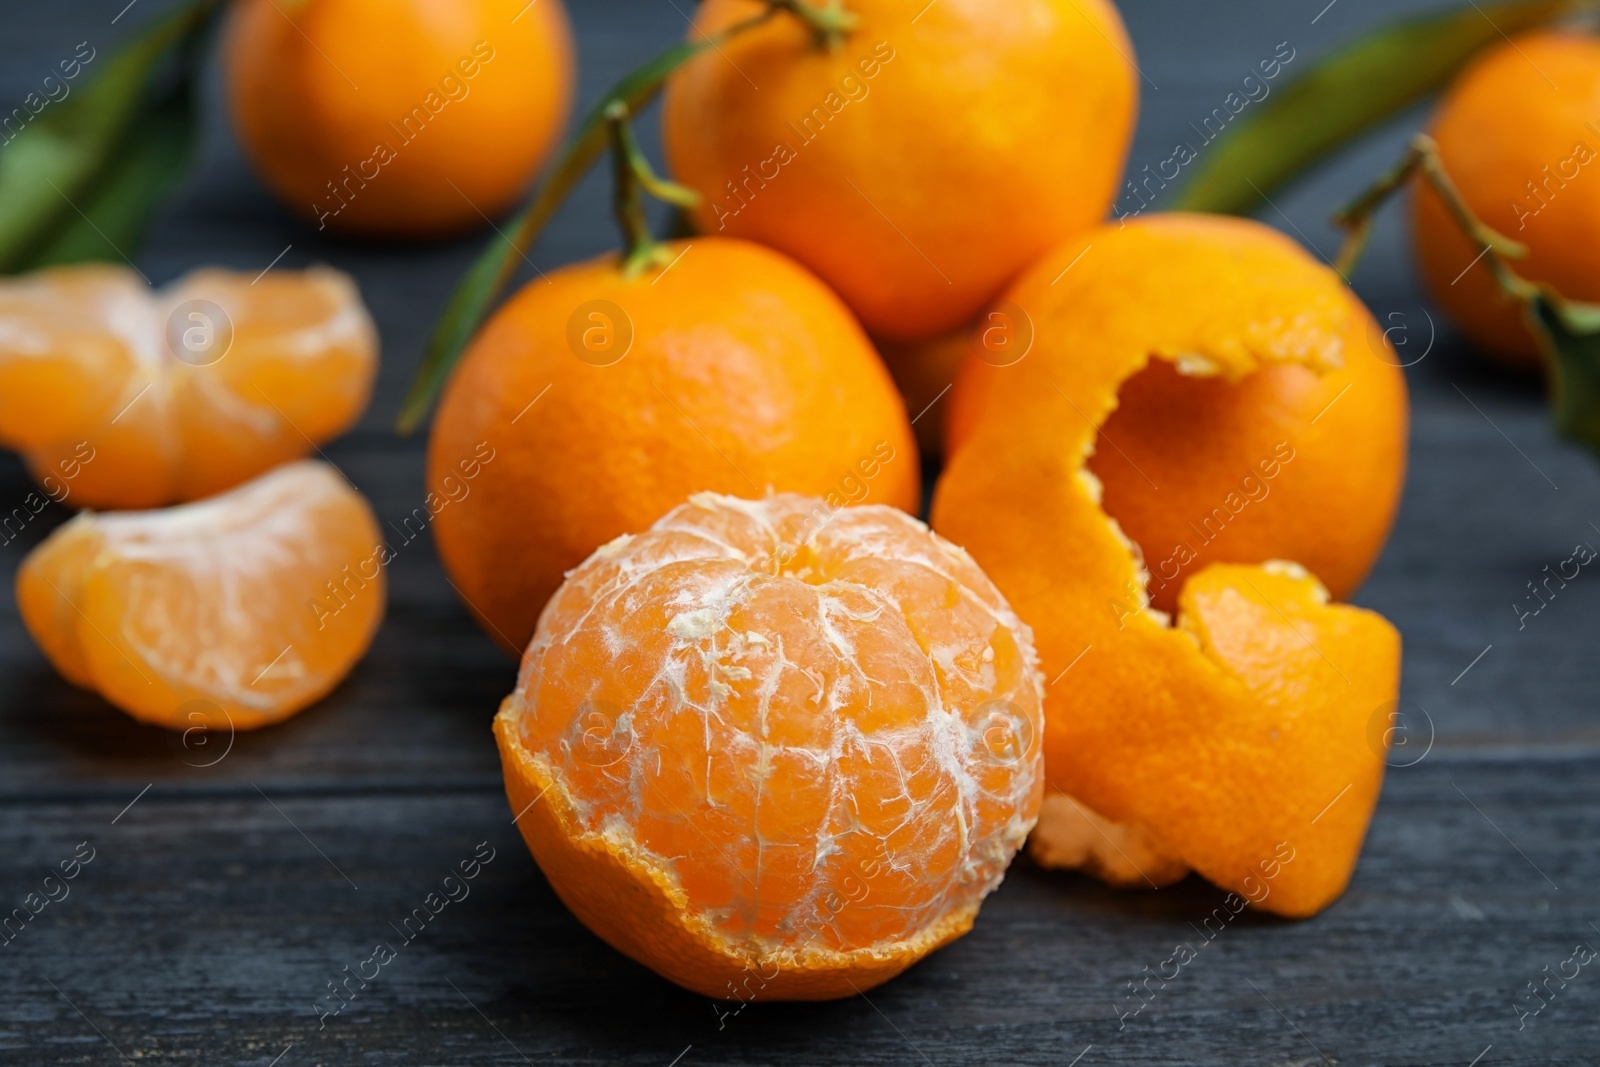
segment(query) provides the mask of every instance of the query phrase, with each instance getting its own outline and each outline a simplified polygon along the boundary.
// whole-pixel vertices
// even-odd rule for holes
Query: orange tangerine
[[[1160,611],[1174,612],[1184,581],[1212,563],[1255,563],[1275,558],[1292,560],[1311,570],[1337,600],[1350,597],[1381,554],[1398,509],[1406,464],[1409,406],[1401,360],[1367,309],[1352,300],[1328,363],[1275,362],[1232,379],[1208,369],[1204,358],[1153,359],[1120,385],[1085,468],[1102,486],[1104,508],[1138,547],[1149,577],[1147,596]],[[1010,362],[1073,358],[1038,332],[1072,311],[1051,303],[1037,322],[1014,303],[992,314],[995,323],[1017,322],[975,332],[955,387],[946,398],[948,448],[957,450],[968,437],[996,382],[1015,373]],[[1134,237],[1111,238],[1111,225],[1085,236],[1066,260],[1092,245],[1079,264],[1091,273],[1116,267],[1094,261],[1111,241],[1112,256],[1132,263],[1162,236],[1233,245],[1238,257],[1276,259],[1282,251],[1299,258],[1291,242],[1263,226],[1234,227],[1199,216],[1161,215],[1134,224]],[[1001,343],[1005,328],[1035,348],[1021,356]],[[1068,409],[1080,424],[1092,414]]]
[[[435,236],[478,227],[515,204],[553,148],[570,109],[574,64],[570,31],[562,0],[237,0],[223,38],[223,68],[235,131],[255,169],[288,206],[324,226],[351,233],[391,236]]]
[[[664,149],[675,175],[703,195],[694,219],[702,231],[768,243],[808,266],[839,292],[874,336],[907,341],[924,339],[969,323],[1010,280],[1053,246],[1105,218],[1121,176],[1137,108],[1138,80],[1123,22],[1111,0],[848,0],[855,23],[844,40],[829,48],[797,19],[781,15],[688,62],[670,78],[663,113]],[[759,14],[765,5],[754,0],[706,0],[697,10],[691,41]]]
[[[645,528],[694,492],[804,492],[848,503],[884,503],[914,511],[920,499],[920,468],[903,405],[870,342],[840,299],[800,265],[761,245],[734,239],[704,237],[667,244],[669,264],[628,278],[613,254],[563,268],[529,284],[496,313],[460,361],[440,403],[429,446],[429,485],[439,491],[457,485],[462,497],[439,514],[435,528],[441,557],[453,581],[488,633],[515,655],[526,646],[543,607],[568,572],[604,542]],[[494,456],[469,486],[460,483],[460,464],[489,449]]]
[[[544,612],[513,691],[494,720],[510,802],[524,837],[552,886],[578,917],[611,945],[681,985],[709,996],[744,1000],[844,998],[884,981],[967,930],[1033,823],[1040,797],[1040,690],[1029,631],[969,557],[902,512],[885,506],[835,507],[818,498],[783,493],[756,502],[700,493],[641,533],[609,542],[571,573]]]
[[[960,441],[934,495],[934,527],[964,544],[1036,632],[1047,687],[1046,768],[1052,800],[1043,808],[1034,853],[1045,863],[1083,867],[1114,882],[1157,886],[1192,869],[1272,912],[1294,916],[1312,915],[1340,895],[1354,867],[1383,778],[1385,730],[1398,693],[1401,641],[1393,626],[1373,612],[1334,602],[1315,575],[1273,547],[1305,545],[1304,528],[1345,524],[1369,509],[1387,520],[1403,465],[1404,395],[1385,374],[1352,377],[1340,405],[1387,444],[1322,439],[1316,380],[1371,359],[1366,315],[1339,277],[1277,232],[1250,221],[1198,215],[1147,215],[1125,225],[1103,227],[1040,261],[1006,295],[1015,318],[1031,324],[1032,349],[1006,367],[984,367],[982,388],[953,405]],[[1204,435],[1169,438],[1163,480],[1193,461],[1192,477],[1218,494],[1234,491],[1213,460],[1233,446],[1212,436],[1252,441],[1262,418],[1325,477],[1348,455],[1370,454],[1383,469],[1365,473],[1381,491],[1341,501],[1344,481],[1291,522],[1265,523],[1255,530],[1257,558],[1199,566],[1177,588],[1175,618],[1152,605],[1151,544],[1136,545],[1107,508],[1112,494],[1090,468],[1090,458],[1119,443],[1106,434],[1121,390],[1156,359],[1207,382],[1236,383],[1253,404],[1224,406],[1228,419],[1209,422],[1177,407],[1169,423]],[[1149,494],[1187,500],[1189,489],[1171,480]],[[1344,549],[1356,562],[1369,558],[1363,542]],[[1248,506],[1271,510],[1281,498],[1275,492]],[[1278,370],[1305,371],[1311,378],[1266,376]]]
[[[1600,302],[1600,178],[1595,177],[1600,148],[1600,41],[1588,32],[1545,30],[1529,33],[1485,51],[1459,74],[1440,102],[1430,128],[1443,165],[1467,206],[1488,226],[1526,246],[1528,255],[1511,263],[1518,275],[1548,284],[1571,301]],[[1537,370],[1544,362],[1518,301],[1502,292],[1482,258],[1482,246],[1465,234],[1430,185],[1418,181],[1412,203],[1412,232],[1420,270],[1432,296],[1477,348],[1508,366]]]

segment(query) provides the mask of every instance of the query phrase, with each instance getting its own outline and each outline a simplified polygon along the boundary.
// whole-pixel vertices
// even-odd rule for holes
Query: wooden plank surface
[[[0,610],[0,905],[18,906],[59,863],[93,852],[76,879],[0,955],[0,1062],[109,1064],[127,1061],[301,1065],[318,1063],[975,1064],[1316,1064],[1594,1063],[1600,1056],[1600,964],[1583,968],[1536,1016],[1526,987],[1600,937],[1600,721],[1595,695],[1600,579],[1578,579],[1521,629],[1511,603],[1580,540],[1600,544],[1600,466],[1550,435],[1537,389],[1478,365],[1415,290],[1396,217],[1385,217],[1357,285],[1384,324],[1403,328],[1415,406],[1410,481],[1393,542],[1359,600],[1393,618],[1406,638],[1404,698],[1415,732],[1391,774],[1352,890],[1318,919],[1296,924],[1244,913],[1133,1016],[1127,983],[1159,970],[1222,896],[1195,879],[1161,893],[1120,894],[1019,861],[969,936],[869,996],[827,1005],[754,1005],[735,1015],[663,982],[599,944],[556,901],[511,827],[488,723],[515,672],[459,607],[426,537],[402,550],[391,571],[392,607],[371,655],[329,700],[280,727],[203,749],[142,725],[58,680],[28,639],[7,596]],[[216,106],[196,180],[137,260],[159,282],[203,263],[245,268],[330,262],[357,275],[381,328],[385,361],[378,396],[362,427],[327,451],[390,521],[421,503],[421,444],[388,433],[427,327],[482,238],[409,249],[322,240],[271,201],[242,165]],[[1132,1],[1124,7],[1146,77],[1143,122],[1130,169],[1164,158],[1187,123],[1285,39],[1301,61],[1395,12],[1377,1],[1199,4]],[[162,7],[145,0],[112,26],[118,3],[10,4],[0,20],[0,99],[22,99],[35,77],[84,38],[103,46]],[[669,0],[575,2],[585,99],[684,31],[685,19]],[[1265,218],[1330,253],[1327,210],[1395,155],[1403,127],[1280,198]],[[395,926],[474,851],[494,858],[336,1017],[320,998],[381,941],[401,943]],[[545,270],[611,245],[603,181],[588,181],[533,257]],[[67,516],[54,506],[0,555],[7,585],[24,552]],[[12,457],[0,457],[0,503],[24,498],[30,482]]]

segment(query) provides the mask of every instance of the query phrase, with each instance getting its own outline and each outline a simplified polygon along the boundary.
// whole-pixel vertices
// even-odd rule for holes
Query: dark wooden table
[[[7,596],[0,612],[0,910],[19,905],[59,863],[93,852],[76,881],[0,954],[0,1061],[22,1064],[148,1062],[243,1064],[936,1064],[1543,1064],[1600,1062],[1600,962],[1582,968],[1535,1016],[1528,984],[1565,969],[1578,944],[1600,945],[1600,715],[1595,706],[1600,579],[1583,574],[1521,628],[1512,606],[1543,569],[1600,540],[1600,464],[1552,438],[1537,389],[1478,364],[1417,293],[1396,218],[1386,216],[1357,284],[1384,324],[1403,328],[1415,407],[1410,478],[1394,539],[1359,600],[1395,620],[1406,639],[1404,695],[1413,733],[1391,772],[1351,891],[1317,919],[1294,924],[1245,913],[1134,1018],[1118,1023],[1130,982],[1167,959],[1221,895],[1195,879],[1163,892],[1123,894],[1019,860],[968,936],[869,996],[823,1005],[755,1005],[735,1014],[667,984],[608,949],[571,918],[545,884],[512,827],[488,723],[515,672],[459,607],[426,540],[404,550],[391,569],[392,606],[371,655],[329,700],[280,727],[201,750],[134,721],[58,679],[28,639]],[[247,269],[329,262],[357,275],[383,332],[384,366],[378,398],[361,427],[328,451],[389,520],[421,503],[421,441],[398,441],[388,430],[432,319],[482,237],[442,246],[398,248],[324,241],[272,202],[243,165],[214,107],[204,158],[188,190],[136,259],[159,282],[203,263]],[[1379,0],[1210,3],[1129,0],[1126,13],[1144,72],[1144,115],[1130,170],[1167,158],[1172,144],[1282,41],[1296,50],[1290,68],[1395,12]],[[18,100],[81,40],[103,47],[162,7],[147,0],[110,25],[126,0],[9,4],[0,19],[0,101]],[[683,32],[690,0],[576,0],[584,100]],[[319,1027],[317,1001],[484,841],[493,862],[338,1015]],[[1263,217],[1331,254],[1327,211],[1395,155],[1415,115],[1357,155],[1318,172]],[[584,186],[533,257],[545,268],[598,252],[614,242],[598,177]],[[0,556],[3,577],[66,513],[54,506]],[[23,499],[30,484],[14,457],[0,457],[0,504]]]

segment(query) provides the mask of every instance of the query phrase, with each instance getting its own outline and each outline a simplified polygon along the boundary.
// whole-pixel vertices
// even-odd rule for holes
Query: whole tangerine
[[[555,891],[581,920],[612,946],[690,990],[723,999],[823,999],[852,996],[892,977],[923,956],[966,932],[1033,824],[1041,796],[1040,691],[1030,634],[969,556],[903,513],[885,506],[837,507],[819,498],[784,493],[756,501],[699,493],[643,532],[608,543],[572,572],[544,612],[513,691],[494,720],[511,807],[525,839]]]
[[[831,48],[798,20],[779,16],[690,61],[669,79],[663,117],[665,153],[677,177],[704,196],[694,219],[704,232],[748,238],[772,245],[810,267],[842,295],[876,337],[920,340],[965,325],[1020,271],[1061,241],[1105,217],[1120,179],[1138,102],[1132,50],[1115,6],[1108,0],[849,0],[855,25]],[[697,13],[691,39],[718,32],[763,10],[755,0],[706,0]]]
[[[574,63],[570,29],[561,0],[300,0],[237,0],[224,31],[223,66],[234,129],[255,169],[287,206],[326,227],[364,236],[432,237],[475,228],[514,205],[551,151],[566,119],[572,95]]]
[[[1571,301],[1600,301],[1600,176],[1600,41],[1590,34],[1548,30],[1528,33],[1486,51],[1458,76],[1436,109],[1431,128],[1441,162],[1469,209],[1489,227],[1526,246],[1527,255],[1510,263],[1519,276],[1548,284]],[[1430,293],[1474,346],[1503,364],[1530,370],[1544,363],[1519,301],[1502,292],[1481,257],[1482,247],[1464,233],[1430,185],[1417,182],[1412,202],[1412,233],[1418,263]]]
[[[614,254],[566,267],[528,284],[492,318],[459,362],[442,398],[429,444],[428,480],[442,502],[434,527],[442,560],[459,591],[485,628],[506,650],[519,655],[532,635],[539,613],[569,570],[615,536],[640,531],[696,491],[760,496],[771,490],[817,494],[838,503],[885,503],[911,512],[921,501],[917,452],[903,406],[884,367],[850,311],[813,275],[777,252],[739,239],[701,238],[664,245],[667,264],[629,278]],[[461,464],[486,449],[494,456],[470,479],[462,477]]]
[[[1211,216],[1156,214],[1099,229],[1056,250],[1016,282],[1003,305],[1032,341],[1020,356],[957,384],[952,456],[934,495],[933,526],[966,546],[1035,631],[1046,679],[1046,797],[1033,854],[1048,865],[1079,866],[1119,884],[1160,885],[1193,870],[1274,913],[1312,915],[1338,896],[1351,876],[1381,784],[1385,753],[1369,727],[1396,706],[1400,636],[1376,613],[1332,602],[1328,588],[1289,551],[1326,552],[1347,580],[1366,566],[1382,541],[1402,476],[1406,400],[1393,370],[1355,369],[1362,361],[1383,365],[1368,347],[1372,324],[1340,278],[1282,235],[1255,222]],[[1175,586],[1174,615],[1157,608],[1152,542],[1129,540],[1138,523],[1179,524],[1196,500],[1223,508],[1228,530]],[[1118,438],[1110,432],[1121,391],[1133,385],[1134,404]],[[1257,500],[1244,496],[1239,471],[1273,487]],[[1346,478],[1353,454],[1382,468]],[[1339,433],[1376,435],[1377,443],[1329,436],[1340,405]],[[1092,459],[1127,449],[1110,467]],[[1358,524],[1361,541],[1336,529]],[[1259,555],[1233,562],[1243,545]],[[1154,510],[1171,497],[1176,515]]]

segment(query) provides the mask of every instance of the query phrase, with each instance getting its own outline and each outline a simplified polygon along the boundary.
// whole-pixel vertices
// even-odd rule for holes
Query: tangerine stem
[[[668,257],[663,246],[655,240],[646,215],[644,193],[680,207],[692,208],[698,205],[700,197],[693,189],[658,177],[639,147],[631,126],[629,110],[625,102],[616,99],[607,106],[605,115],[611,147],[614,176],[613,204],[615,216],[623,234],[622,273],[627,278],[635,277],[648,266],[663,263]]]
[[[476,335],[530,249],[573,188],[607,147],[606,112],[612,103],[622,101],[634,114],[658,96],[672,72],[703,51],[718,47],[786,12],[812,29],[823,44],[835,44],[855,25],[856,16],[842,7],[842,0],[827,0],[820,6],[801,0],[766,0],[762,10],[713,34],[700,33],[666,51],[623,77],[591,110],[543,178],[531,202],[507,223],[501,236],[486,247],[456,287],[428,339],[420,366],[413,378],[396,424],[398,434],[409,434],[423,422],[464,350]]]
[[[1333,222],[1350,233],[1336,263],[1346,275],[1361,252],[1375,211],[1410,179],[1420,175],[1435,191],[1461,230],[1484,247],[1479,254],[1501,290],[1522,305],[1524,320],[1544,356],[1550,379],[1550,403],[1557,432],[1582,444],[1600,457],[1600,305],[1569,299],[1549,285],[1522,277],[1507,262],[1526,253],[1526,247],[1485,225],[1468,206],[1443,165],[1434,140],[1421,134],[1414,137],[1402,161],[1333,217]]]
[[[787,12],[806,24],[812,31],[819,45],[829,48],[836,48],[855,27],[859,20],[858,16],[844,7],[843,0],[828,0],[819,7],[804,0],[767,0],[770,9]]]
[[[1459,227],[1475,241],[1484,246],[1486,263],[1503,290],[1513,298],[1526,299],[1538,288],[1511,270],[1504,260],[1525,256],[1526,246],[1501,234],[1478,219],[1459,192],[1440,159],[1436,144],[1431,137],[1419,133],[1413,137],[1403,158],[1361,194],[1334,214],[1331,222],[1348,233],[1335,262],[1335,269],[1347,278],[1365,248],[1373,218],[1380,207],[1412,178],[1419,175],[1431,185]]]

